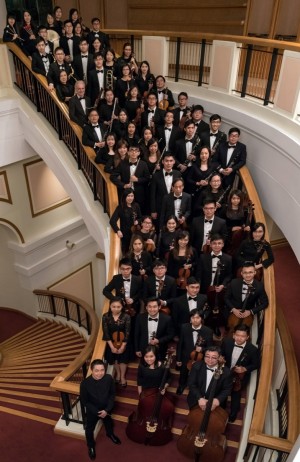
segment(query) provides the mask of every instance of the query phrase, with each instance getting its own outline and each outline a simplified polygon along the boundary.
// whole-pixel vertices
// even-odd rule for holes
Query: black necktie
[[[154,113],[154,110],[152,110],[148,109],[148,113]]]
[[[88,58],[88,56],[86,55],[81,55],[81,58]]]
[[[237,348],[243,349],[243,346],[239,346],[241,345],[234,344],[234,347]]]
[[[212,255],[212,258],[216,258],[220,259],[220,256],[218,255]]]
[[[103,73],[103,70],[97,70],[97,75],[99,73]]]
[[[193,300],[193,301],[197,301],[197,297],[190,297],[189,295],[188,300],[188,301]]]
[[[148,320],[149,321],[159,322],[158,321],[158,319],[157,318],[153,318],[149,317]]]
[[[171,128],[165,127],[164,130],[172,131],[171,130]]]
[[[137,164],[137,162],[129,162],[129,165],[132,166],[136,166]]]
[[[123,277],[123,281],[126,282],[130,282],[130,279],[124,279]]]
[[[205,219],[204,221],[205,223],[209,223],[212,224],[213,222],[213,220],[209,220]]]
[[[165,172],[165,176],[169,176],[167,175],[172,176],[173,176],[173,172]]]
[[[215,370],[210,368],[206,366],[206,369],[212,372],[215,372]]]
[[[181,200],[182,198],[182,196],[176,197],[175,195],[174,197],[174,201],[177,200]]]

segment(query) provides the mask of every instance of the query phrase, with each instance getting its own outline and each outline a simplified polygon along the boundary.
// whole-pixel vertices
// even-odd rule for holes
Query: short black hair
[[[242,331],[247,333],[248,336],[250,333],[250,327],[245,324],[241,323],[234,327],[234,334],[237,331]]]
[[[119,268],[122,265],[124,265],[132,267],[132,263],[130,258],[125,257],[121,259],[119,263]]]
[[[93,370],[95,366],[99,365],[103,365],[105,369],[105,366],[106,368],[104,361],[100,359],[96,359],[92,361],[90,366],[91,368],[91,370]]]

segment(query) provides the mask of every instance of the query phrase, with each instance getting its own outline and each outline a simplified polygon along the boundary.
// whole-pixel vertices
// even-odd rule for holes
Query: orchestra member
[[[88,124],[84,124],[82,135],[82,143],[84,146],[88,146],[94,149],[96,153],[105,146],[104,136],[105,134],[103,125],[99,123],[99,116],[98,112],[94,109],[89,112],[88,119]]]
[[[68,104],[71,97],[74,96],[74,86],[68,79],[67,71],[63,70],[59,72],[59,81],[56,87],[56,94],[59,100],[67,104]]]
[[[23,23],[21,28],[20,29],[20,38],[22,41],[22,48],[26,55],[30,56],[34,53],[37,35],[37,29],[33,22],[32,23],[32,18],[30,12],[26,10],[23,13]]]
[[[144,60],[145,61],[142,61],[139,67],[138,74],[135,79],[135,81],[138,87],[140,95],[145,99],[146,99],[148,94],[152,89],[154,85],[155,79],[154,75],[151,72],[149,62]]]
[[[174,126],[179,126],[182,130],[185,123],[190,117],[190,109],[188,106],[188,94],[185,92],[180,92],[178,95],[178,107],[177,107],[173,110],[174,118]]]
[[[132,266],[132,274],[140,277],[145,278],[149,275],[151,271],[152,259],[151,255],[146,249],[146,245],[144,240],[138,235],[134,234],[131,239],[129,247],[128,258],[130,259]]]
[[[41,24],[38,28],[38,35],[37,39],[38,40],[39,37],[43,38],[45,43],[45,51],[46,53],[51,55],[53,59],[54,44],[50,41],[48,39],[48,35],[47,28]],[[36,40],[36,44],[37,42]]]
[[[77,54],[80,54],[79,43],[80,43],[80,39],[78,36],[74,36],[73,31],[73,25],[71,21],[69,20],[65,20],[64,23],[64,29],[65,33],[60,39],[60,45],[63,49],[65,54],[65,58],[68,63],[72,62],[74,58]]]
[[[168,261],[170,251],[174,248],[176,238],[179,231],[178,226],[178,222],[176,217],[171,215],[167,220],[159,235],[158,246],[158,254],[159,258]]]
[[[176,286],[175,279],[170,276],[166,274],[167,270],[166,262],[156,259],[152,265],[152,270],[154,274],[150,275],[144,282],[143,287],[143,300],[154,297],[159,298],[161,307],[172,306],[173,299],[176,298]]]
[[[240,133],[240,129],[236,127],[231,127],[228,133],[228,142],[220,144],[218,151],[216,155],[216,161],[221,167],[218,171],[222,174],[223,178],[223,186],[226,187],[233,184],[236,172],[243,166],[246,164],[247,151],[246,150],[246,145],[240,142],[239,143]]]
[[[128,143],[124,140],[119,140],[116,145],[116,152],[114,156],[110,156],[103,170],[107,173],[111,173],[115,170],[122,160],[128,159]]]
[[[112,89],[105,89],[104,92],[104,99],[99,101],[97,106],[97,110],[99,114],[100,122],[103,123],[106,128],[107,132],[112,130],[111,129],[113,121],[117,119],[120,109]]]
[[[187,280],[193,274],[196,262],[196,252],[194,248],[190,245],[190,236],[188,231],[183,230],[179,230],[175,240],[174,248],[170,251],[168,261],[168,274],[176,279],[177,289],[177,293],[180,294],[185,291]]]
[[[156,89],[155,91],[157,95],[158,101],[158,107],[163,106],[162,109],[167,109],[171,110],[175,108],[175,103],[172,92],[166,87],[166,82],[165,78],[161,75],[158,75],[155,80],[155,85]],[[163,101],[167,101],[166,107],[164,107]]]
[[[94,61],[93,56],[89,51],[89,46],[88,42],[86,38],[80,38],[79,44],[80,54],[74,56],[73,63],[74,72],[77,76],[79,80],[83,80],[88,85],[88,78],[91,70],[95,69],[95,65]]]
[[[109,36],[100,30],[100,19],[96,17],[95,17],[91,19],[92,28],[88,35],[88,40],[90,45],[92,44],[96,37],[97,38],[102,42],[104,49],[108,49],[110,45],[109,42]]]
[[[165,123],[164,126],[158,126],[157,131],[156,137],[160,140],[159,145],[161,151],[165,150],[168,151],[175,152],[176,145],[176,141],[181,137],[181,130],[173,124],[174,120],[174,116],[172,110],[166,110],[164,118]]]
[[[221,346],[221,351],[226,361],[227,367],[230,368],[233,380],[233,387],[231,393],[231,395],[229,422],[234,422],[240,409],[241,394],[242,390],[246,387],[250,379],[251,372],[259,368],[259,353],[258,348],[253,345],[249,340],[250,330],[248,326],[244,324],[239,324],[234,329],[233,338],[225,338]]]
[[[138,65],[135,59],[131,44],[129,42],[125,42],[123,46],[123,52],[121,56],[116,60],[116,67],[115,71],[117,79],[122,77],[122,69],[125,64],[129,66],[130,74],[133,76],[137,75],[138,71]]]
[[[137,376],[138,394],[142,395],[143,390],[151,388],[159,388],[161,384],[163,377],[165,373],[165,369],[163,363],[159,360],[159,356],[157,346],[149,344],[145,349],[143,356],[139,364]],[[169,373],[163,390],[159,390],[161,394],[164,394],[169,385],[171,377]]]
[[[197,158],[197,153],[200,148],[200,137],[194,136],[195,130],[195,126],[194,122],[189,118],[184,125],[185,138],[181,138],[176,141],[175,146],[176,168],[178,168],[182,174],[185,174],[185,178],[189,173],[190,169]]]
[[[51,54],[46,53],[45,49],[46,47],[44,39],[41,37],[39,37],[36,42],[36,50],[32,55],[32,60],[31,64],[32,68],[32,71],[44,76],[47,76],[48,73],[50,68],[50,64],[53,62],[53,58]]]
[[[116,137],[115,133],[111,132],[110,133],[106,135],[105,139],[104,146],[97,150],[97,154],[95,160],[96,164],[102,164],[106,165],[109,160],[109,159],[113,159],[115,156],[115,149],[117,141],[117,137]]]
[[[69,101],[69,112],[70,120],[78,124],[82,128],[88,121],[87,113],[91,107],[91,103],[90,98],[86,96],[85,91],[86,93],[86,87],[85,82],[81,80],[77,80],[75,84],[74,91],[75,89],[75,94]]]
[[[88,448],[88,455],[91,460],[95,460],[96,456],[94,434],[94,430],[99,419],[101,419],[105,427],[107,437],[111,439],[114,444],[121,444],[120,439],[113,433],[113,422],[111,417],[111,413],[113,409],[115,398],[115,388],[114,381],[111,375],[106,373],[104,362],[99,359],[94,359],[91,364],[91,375],[84,379],[80,386],[80,400],[85,409],[86,415],[85,435]]]
[[[65,71],[67,74],[69,83],[73,84],[75,82],[72,78],[74,72],[70,64],[65,59],[65,55],[63,49],[60,47],[56,47],[54,54],[54,62],[50,66],[49,71],[47,75],[48,87],[49,91],[53,91],[59,82],[60,71]]]
[[[157,96],[153,90],[148,93],[147,100],[147,108],[141,115],[141,127],[143,128],[147,126],[151,128],[152,134],[154,136],[156,135],[156,131],[158,126],[164,126],[164,121],[165,111],[157,107]]]
[[[122,67],[121,70],[121,75],[119,79],[117,79],[115,87],[115,94],[118,99],[119,104],[121,108],[124,108],[127,98],[129,94],[129,90],[134,86],[135,82],[131,75],[131,69],[129,65],[125,63]]]
[[[172,191],[168,194],[163,196],[162,200],[162,204],[160,214],[160,230],[167,219],[170,215],[175,215],[177,219],[180,226],[184,226],[186,223],[191,213],[191,198],[190,194],[183,192],[184,186],[184,182],[182,178],[175,178],[172,182]]]
[[[203,120],[204,110],[203,106],[199,104],[200,105],[196,105],[192,106],[191,113],[191,117],[195,125],[195,129],[194,136],[198,136],[201,140],[203,135],[204,134],[208,132],[209,132],[210,128],[208,124]]]
[[[228,141],[225,133],[219,130],[222,122],[221,116],[218,114],[213,114],[210,118],[210,132],[203,132],[202,135],[202,144],[210,147],[212,156],[213,158],[216,153],[221,143]]]

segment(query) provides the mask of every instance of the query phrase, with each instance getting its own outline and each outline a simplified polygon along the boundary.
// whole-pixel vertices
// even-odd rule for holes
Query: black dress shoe
[[[114,434],[110,434],[112,435],[107,435],[107,437],[111,439],[111,441],[115,444],[120,445],[121,443],[120,439]]]
[[[91,460],[95,460],[96,459],[96,455],[95,448],[91,447],[88,448],[88,453],[89,457]]]
[[[229,421],[231,423],[232,423],[236,420],[237,416],[237,414],[235,413],[231,413],[229,416],[228,422]]]
[[[179,386],[176,391],[177,396],[178,395],[182,395],[183,391],[184,391],[184,387]]]

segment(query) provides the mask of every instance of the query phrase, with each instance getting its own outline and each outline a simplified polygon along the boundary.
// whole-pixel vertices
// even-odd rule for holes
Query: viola
[[[129,315],[130,317],[134,317],[136,315],[136,311],[133,304],[130,304],[126,303],[125,293],[125,289],[123,286],[120,290],[123,304],[125,313]]]
[[[125,337],[124,332],[118,330],[114,332],[113,331],[112,337],[112,341],[114,348],[116,348],[118,351],[121,347]]]
[[[240,318],[231,313],[228,318],[227,327],[228,325],[229,331],[229,332],[233,332],[235,327],[242,322],[242,323],[247,325],[248,327],[252,327],[254,317],[251,313],[248,317],[244,318]],[[246,296],[243,302],[242,307],[239,311],[243,313],[246,311],[247,303],[250,296],[252,294],[255,292],[255,288],[253,285],[249,285],[248,288]]]
[[[168,88],[165,88],[163,98],[158,104],[159,109],[161,109],[165,111],[168,109],[169,105],[168,96],[167,92]]]
[[[178,272],[178,278],[176,279],[176,283],[179,288],[182,289],[186,289],[187,283],[188,278],[190,277],[191,271],[190,269],[187,269],[183,267],[184,268],[180,268]],[[186,263],[188,265],[190,261],[190,256],[188,256]]]
[[[240,391],[242,387],[242,382],[246,374],[246,372],[239,373],[235,371],[235,367],[238,366],[242,366],[242,364],[246,358],[247,357],[247,353],[243,352],[239,358],[236,364],[231,370],[233,378],[233,385],[232,390],[235,391]]]
[[[207,243],[203,245],[202,250],[203,254],[207,254],[211,251],[210,244]],[[210,240],[211,235],[211,231],[209,231],[207,236],[207,240]]]
[[[164,287],[164,280],[161,279],[160,281],[159,279],[159,283],[157,291],[157,297],[160,298],[161,298],[162,291]],[[170,308],[167,306],[161,306],[159,310],[168,315],[172,314],[171,313]]]
[[[211,411],[217,383],[222,374],[225,361],[220,356],[218,367],[214,374],[212,379],[210,392],[205,411],[204,411],[197,405],[191,409],[188,418],[188,422],[177,442],[177,447],[180,452],[189,458],[193,459],[195,462],[212,460],[215,462],[221,462],[224,457],[227,443],[226,438],[223,434],[225,430],[228,418],[228,414],[222,407],[218,406],[213,412]]]
[[[241,227],[241,229],[233,231],[231,237],[231,241],[229,247],[227,251],[228,254],[233,256],[239,248],[243,240],[248,237],[249,231],[245,231],[245,228],[251,226],[251,225],[253,218],[254,206],[251,200],[247,200],[247,204],[246,208],[247,216],[245,224]]]
[[[187,366],[186,366],[188,370],[191,370],[192,366],[194,363],[202,360],[204,355],[202,351],[197,351],[197,349],[206,343],[205,339],[199,335],[198,334],[197,340],[195,346],[195,350],[193,350],[190,354],[190,359],[187,363]]]
[[[191,108],[187,107],[186,110],[186,114],[184,114],[181,118],[179,122],[179,127],[183,132],[184,128],[185,122],[191,118]]]
[[[140,398],[137,410],[130,415],[128,420],[128,424],[126,428],[126,433],[129,439],[140,444],[156,446],[167,444],[172,438],[172,423],[175,406],[167,395],[161,393],[167,382],[168,373],[175,354],[172,349],[168,353],[164,366],[165,370],[159,388],[150,388],[143,391]]]

